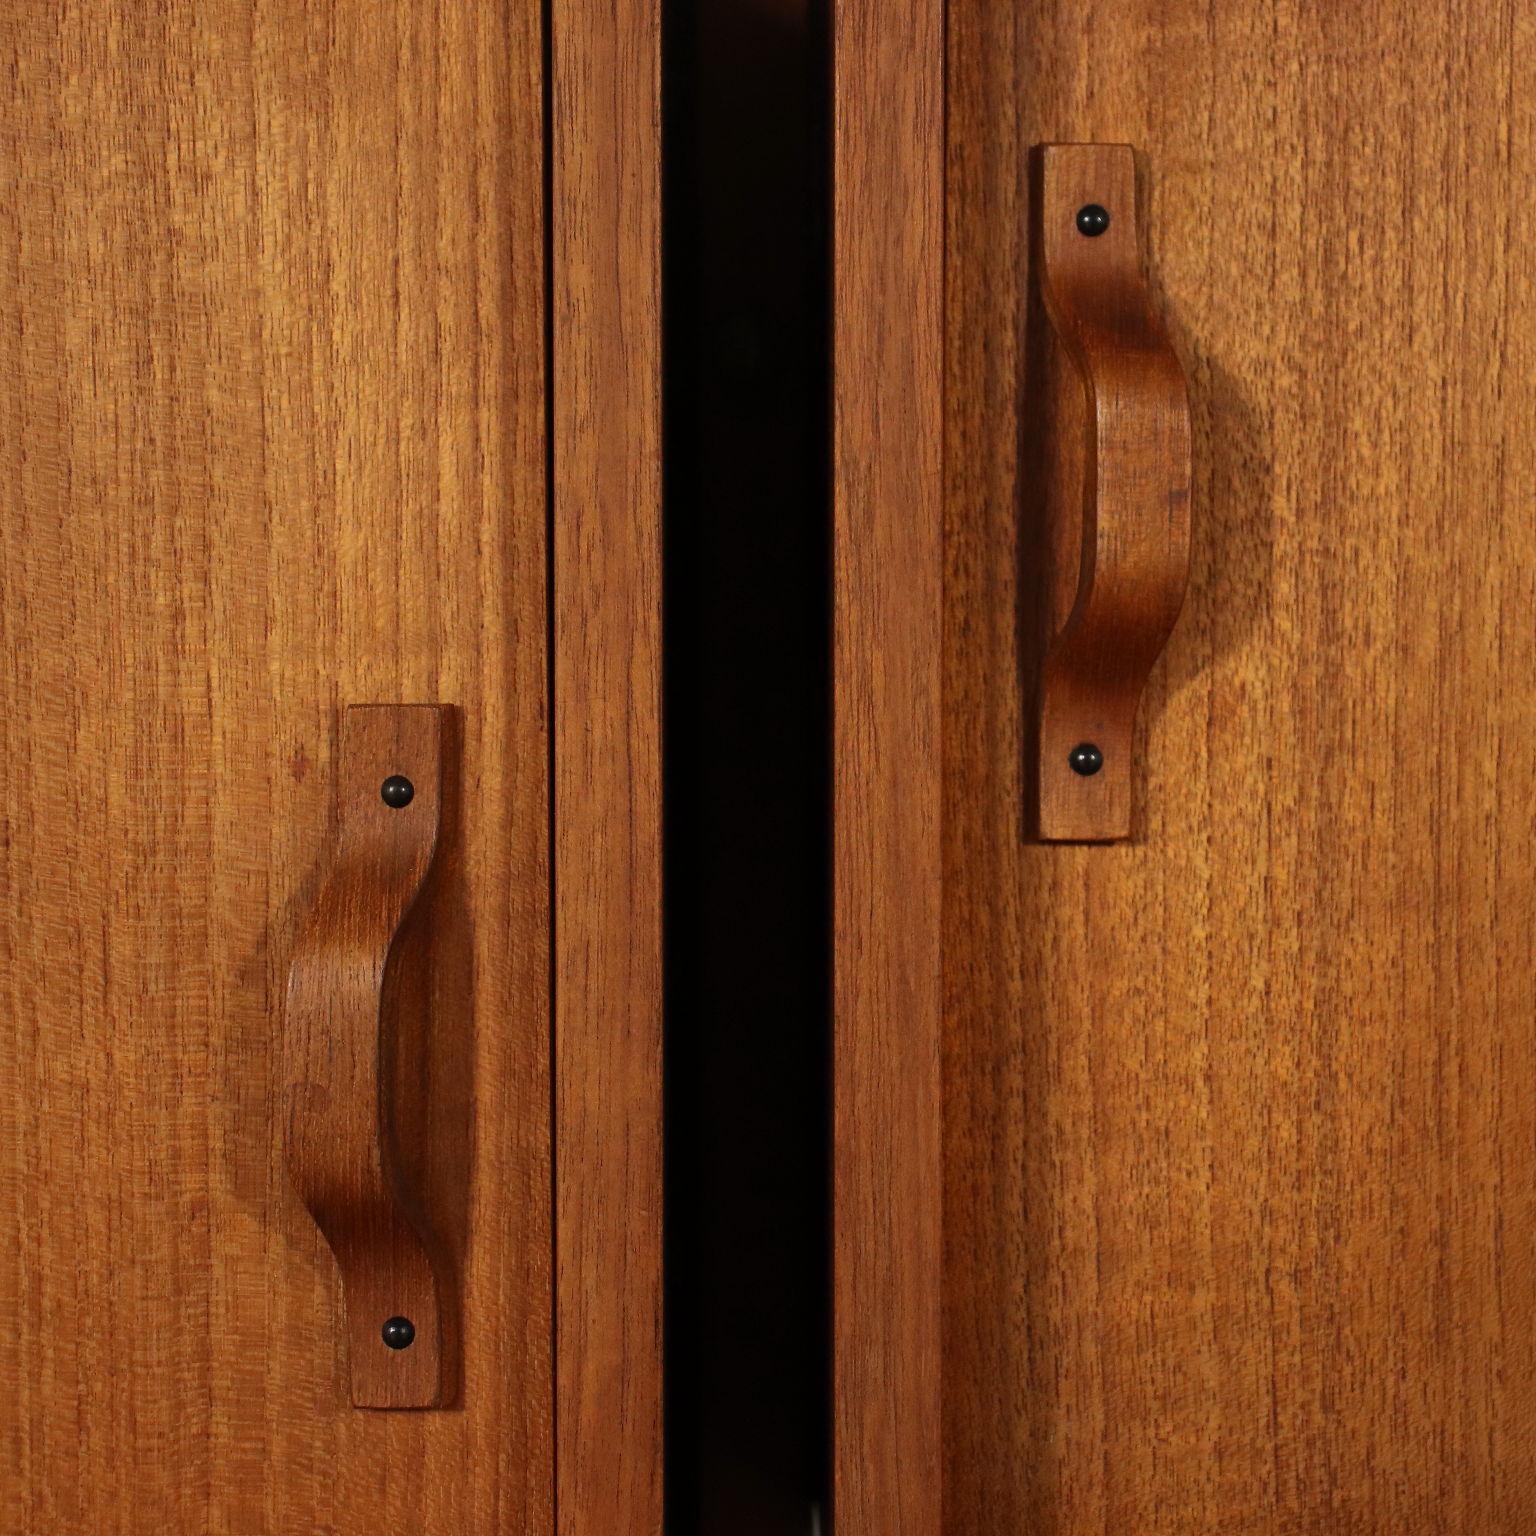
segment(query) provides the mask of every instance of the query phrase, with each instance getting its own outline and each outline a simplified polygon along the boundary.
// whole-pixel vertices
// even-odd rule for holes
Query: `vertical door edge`
[[[556,1292],[556,1526],[561,1536],[660,1536],[662,1525],[662,1228],[660,209],[660,0],[550,0],[551,404]]]
[[[833,1493],[836,1536],[937,1536],[941,1519],[940,1343],[942,1247],[940,789],[944,160],[944,0],[835,0],[833,45],[834,941],[833,1192]]]

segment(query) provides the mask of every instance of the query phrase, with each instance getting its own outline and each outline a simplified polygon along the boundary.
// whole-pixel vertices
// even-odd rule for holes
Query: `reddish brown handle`
[[[400,1171],[390,1108],[394,1012],[390,991],[396,941],[426,880],[438,842],[442,796],[444,710],[436,706],[353,706],[343,716],[337,770],[340,825],[334,860],[300,934],[291,963],[285,1020],[287,1127],[285,1154],[291,1180],[335,1255],[343,1284],[353,1404],[373,1408],[420,1408],[438,1405],[442,1394],[442,1304],[427,1226]]]
[[[1143,689],[1181,608],[1190,562],[1191,418],[1184,375],[1153,306],[1142,269],[1132,149],[1118,145],[1049,145],[1036,150],[1033,265],[1050,325],[1071,366],[1056,375],[1063,390],[1081,389],[1081,398],[1057,402],[1056,482],[1082,498],[1080,527],[1065,519],[1057,535],[1076,541],[1080,554],[1068,612],[1044,654],[1038,688],[1035,827],[1046,841],[1106,841],[1127,838],[1131,829],[1134,724]]]

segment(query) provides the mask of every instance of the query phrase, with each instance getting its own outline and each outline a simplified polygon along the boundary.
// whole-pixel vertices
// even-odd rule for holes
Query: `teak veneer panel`
[[[0,754],[0,1304],[0,1530],[20,1536],[535,1535],[553,1530],[548,796],[542,56],[539,6],[518,0],[482,3],[6,0],[0,17]],[[434,1035],[425,1180],[457,1261],[463,1324],[462,1388],[445,1411],[373,1414],[345,1401],[337,1268],[280,1162],[279,1017],[292,943],[333,844],[337,715],[359,699],[451,704],[462,724],[460,806],[439,847],[432,960]]]
[[[1536,802],[1536,414],[1529,386],[1536,349],[1536,31],[1529,10],[1508,0],[1451,8],[1392,0],[1326,5],[1130,0],[1074,6],[951,0],[949,18],[944,769],[944,1520],[951,1536],[1527,1536],[1536,1526],[1536,924],[1530,807]],[[1125,847],[1038,847],[1022,839],[1019,523],[1038,482],[1023,459],[1028,152],[1056,140],[1137,145],[1150,274],[1191,382],[1195,464],[1191,579],[1183,613],[1145,696],[1136,770],[1136,837]]]

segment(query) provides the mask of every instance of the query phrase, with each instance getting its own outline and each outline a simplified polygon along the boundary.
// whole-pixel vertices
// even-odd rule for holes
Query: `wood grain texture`
[[[0,1530],[32,1536],[379,1536],[550,1531],[552,1432],[541,34],[536,4],[95,0],[46,6],[0,3],[0,591],[0,1245]],[[324,874],[335,825],[336,718],[356,699],[448,702],[462,713],[462,798],[439,846],[429,1012],[464,1021],[431,1058],[422,1184],[458,1266],[464,1306],[464,1387],[452,1413],[359,1413],[339,1393],[341,1296],[334,1258],[286,1179],[281,1158],[279,1014],[295,934]]]
[[[453,1283],[421,1194],[404,1175],[407,1154],[430,1155],[431,1148],[400,1146],[401,1129],[419,1123],[409,1103],[396,1104],[396,1086],[412,1098],[424,1089],[420,1072],[401,1071],[403,1057],[430,1054],[431,1036],[455,1031],[461,1020],[427,1018],[408,986],[405,929],[420,926],[431,937],[432,870],[443,815],[445,710],[434,705],[349,705],[342,717],[335,767],[339,827],[330,866],[295,941],[284,1008],[284,1153],[290,1181],[335,1254],[343,1290],[349,1398],[356,1407],[434,1408],[444,1400],[444,1323]],[[403,1348],[390,1348],[383,1327],[403,1318],[415,1334]],[[382,787],[399,777],[410,787],[404,803],[386,803]]]
[[[662,1253],[660,135],[660,18],[657,0],[558,0],[552,11],[553,627],[555,720],[557,1282],[558,1394],[558,1519],[561,1536],[659,1536],[662,1524]]]
[[[1529,812],[1536,784],[1536,599],[1533,177],[1536,164],[1536,21],[1517,4],[1429,7],[1388,0],[1321,6],[1206,0],[1099,0],[1085,6],[953,0],[949,8],[944,789],[945,1117],[944,1531],[970,1536],[1439,1536],[1522,1536],[1536,1527],[1536,912]],[[1061,139],[1137,144],[1150,274],[1192,384],[1196,523],[1186,608],[1148,688],[1137,746],[1138,836],[1117,847],[1039,847],[1021,841],[1018,509],[1030,491],[1012,423],[1023,416],[1028,146]]]
[[[843,1536],[886,1536],[934,1531],[939,1517],[940,1163],[939,740],[940,717],[943,164],[943,9],[937,0],[840,0],[834,8],[833,761],[834,778],[833,1487],[835,1529]]]
[[[1047,428],[1046,459],[1021,507],[1021,543],[1042,580],[1025,601],[1041,621],[1038,647],[1025,646],[1024,671],[1037,677],[1032,708],[1030,809],[1034,834],[1045,841],[1110,841],[1132,834],[1133,738],[1142,691],[1178,615],[1187,582],[1190,540],[1190,415],[1183,371],[1151,301],[1142,267],[1133,152],[1128,145],[1056,145],[1033,150],[1032,273],[1039,301],[1029,314],[1039,336],[1025,345],[1032,361],[1047,348],[1054,355],[1026,377],[1025,408]],[[1088,208],[1105,210],[1109,226],[1089,235],[1078,228],[1078,213]],[[1085,774],[1072,765],[1084,745],[1100,752],[1100,766]],[[1035,421],[1020,435],[1033,442]],[[1027,524],[1042,524],[1032,540]]]

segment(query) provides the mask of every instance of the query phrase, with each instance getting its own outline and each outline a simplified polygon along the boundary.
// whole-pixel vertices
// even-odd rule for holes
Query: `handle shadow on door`
[[[446,706],[353,706],[344,713],[336,765],[340,829],[332,864],[300,932],[290,967],[285,1017],[286,1111],[285,1157],[291,1181],[335,1255],[343,1285],[352,1403],[358,1407],[399,1409],[439,1407],[444,1400],[447,1263],[404,1169],[395,1109],[400,944],[431,873],[443,819]]]
[[[1037,441],[1022,455],[1036,472],[1038,503],[1027,510],[1024,566],[1039,584],[1032,607],[1041,627],[1025,656],[1035,682],[1028,769],[1028,827],[1038,840],[1096,842],[1126,839],[1132,828],[1134,726],[1143,688],[1182,607],[1190,559],[1191,417],[1184,374],[1154,307],[1142,269],[1133,150],[1123,145],[1063,144],[1036,147],[1032,167],[1032,294],[1026,406]]]

